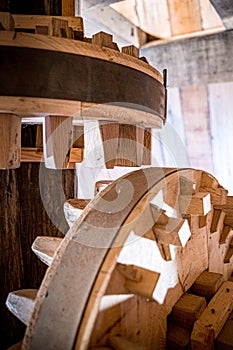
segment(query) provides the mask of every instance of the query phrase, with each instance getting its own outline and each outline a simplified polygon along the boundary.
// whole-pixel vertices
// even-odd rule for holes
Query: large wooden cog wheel
[[[7,302],[9,308],[28,325],[22,345],[22,349],[138,349],[165,349],[167,340],[168,316],[172,311],[186,291],[194,290],[200,275],[207,273],[217,276],[218,285],[212,294],[216,293],[206,307],[205,297],[192,296],[201,300],[202,305],[185,334],[193,349],[201,349],[208,345],[213,350],[214,342],[233,309],[233,282],[229,281],[233,269],[232,252],[232,199],[213,176],[201,170],[181,169],[148,168],[128,174],[109,185],[89,203],[63,240],[46,237],[38,237],[32,248],[35,252],[49,267],[39,290],[21,291],[10,293]],[[209,287],[205,285],[199,288],[204,293]]]

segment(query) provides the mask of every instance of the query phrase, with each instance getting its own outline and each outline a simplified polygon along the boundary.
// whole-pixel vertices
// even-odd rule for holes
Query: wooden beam
[[[233,10],[232,1],[230,0],[210,0],[211,3],[216,10],[222,20],[224,25],[226,28],[227,29],[232,29],[233,27]]]
[[[202,296],[208,299],[212,298],[222,284],[223,282],[223,278],[222,274],[210,272],[208,271],[203,271],[200,275],[196,280],[190,289],[190,293],[197,295]]]
[[[72,134],[72,118],[59,116],[46,116],[43,125],[44,158],[46,167],[53,169],[61,169],[67,167],[68,160],[67,156],[71,146]]]
[[[1,143],[0,150],[1,148],[0,157],[0,169],[14,169],[20,167],[20,158],[21,136],[21,120],[18,116],[11,114],[4,113],[0,113],[0,135]]]
[[[168,85],[172,87],[188,85],[203,85],[211,83],[226,82],[232,81],[233,77],[233,62],[231,58],[233,55],[233,48],[232,44],[233,36],[233,31],[227,31],[216,34],[208,35],[201,37],[191,38],[187,40],[179,40],[165,44],[157,44],[156,42],[152,42],[141,49],[141,54],[147,57],[150,63],[155,67],[161,71],[166,67],[168,70]]]

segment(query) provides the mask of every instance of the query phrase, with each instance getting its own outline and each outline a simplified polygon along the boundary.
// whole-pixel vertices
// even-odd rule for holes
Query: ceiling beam
[[[233,62],[232,58],[233,54],[233,31],[225,31],[220,33],[183,40],[179,40],[163,44],[157,44],[156,41],[149,43],[141,49],[141,54],[146,57],[152,65],[161,71],[166,67],[168,70],[168,86],[170,87],[194,85],[201,85],[210,83],[229,82],[233,81]]]
[[[226,29],[232,29],[233,27],[233,5],[232,0],[210,0],[211,3],[214,7],[221,18]]]

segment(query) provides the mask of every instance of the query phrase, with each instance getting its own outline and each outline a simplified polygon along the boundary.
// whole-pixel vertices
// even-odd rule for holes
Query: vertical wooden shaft
[[[62,16],[75,16],[75,0],[62,0]]]
[[[8,114],[0,113],[0,138],[1,142],[0,149],[0,169],[14,169],[20,167],[20,159],[21,137],[21,119],[17,116],[12,114]]]

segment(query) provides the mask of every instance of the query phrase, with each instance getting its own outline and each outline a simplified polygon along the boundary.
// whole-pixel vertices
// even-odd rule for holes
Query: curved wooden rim
[[[102,47],[88,43],[80,41],[64,38],[60,38],[52,36],[37,34],[24,33],[20,33],[9,31],[0,31],[0,46],[9,46],[30,48],[54,51],[73,54],[78,55],[95,58],[107,61],[109,61],[129,67],[144,73],[150,76],[155,79],[163,85],[163,77],[160,72],[153,67],[146,63],[134,57],[117,51],[106,47]]]
[[[85,318],[82,320],[89,299],[92,293],[97,277],[101,271],[108,256],[114,251],[110,248],[121,230],[120,229],[136,205],[151,188],[168,176],[187,169],[168,169],[162,170],[158,168],[149,168],[144,170],[140,170],[126,175],[109,186],[86,207],[82,216],[69,232],[56,255],[53,263],[46,273],[44,280],[38,293],[37,300],[33,315],[25,336],[23,349],[35,348],[36,349],[42,348],[46,341],[47,349],[64,349],[64,345],[68,350],[73,347],[77,330]],[[127,188],[125,181],[129,181],[137,187],[137,192],[133,194],[131,201],[125,206],[123,210],[117,211],[115,207],[114,211],[106,212],[106,203],[114,200],[115,190],[119,193],[123,193],[123,197],[127,199],[124,192]],[[79,276],[78,283],[73,277],[74,273]],[[69,284],[72,279],[72,288],[69,288]],[[92,234],[95,229],[95,235]],[[48,323],[50,326],[48,330]],[[50,334],[53,335],[51,339]]]

